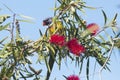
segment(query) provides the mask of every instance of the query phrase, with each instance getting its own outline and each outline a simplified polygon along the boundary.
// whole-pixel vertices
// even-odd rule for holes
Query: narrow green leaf
[[[39,53],[37,62],[35,63],[42,62],[40,61],[44,60],[44,55],[41,54],[43,53]]]
[[[113,19],[113,22],[116,21],[118,14],[116,13]]]
[[[48,71],[50,72],[50,70],[51,72],[50,67],[47,61],[47,58],[45,56],[44,60],[45,58],[45,63]]]
[[[26,20],[16,19],[20,22],[24,22],[31,23],[35,23],[31,20]]]
[[[118,29],[117,27],[112,27],[112,31],[115,36],[117,34],[115,33],[119,30]]]
[[[40,29],[39,30],[40,36],[44,36],[43,35]]]
[[[89,59],[88,57],[86,68],[86,72],[87,80],[89,80]]]
[[[83,58],[82,58],[80,66],[80,69],[79,74],[81,74],[83,66]]]
[[[12,76],[14,80],[18,80],[15,78],[17,77],[14,73],[13,76]]]
[[[6,63],[7,59],[2,59],[4,60],[0,61],[0,66],[1,66],[5,65],[3,64]]]
[[[21,78],[24,78],[22,79],[26,80],[25,76],[21,73],[23,72],[19,72],[21,76]]]
[[[85,38],[89,36],[91,34],[89,30],[85,30],[81,33],[81,37]]]
[[[120,36],[120,32],[118,32],[118,34],[114,37],[116,38]]]
[[[99,35],[99,37],[104,43],[105,41],[105,40],[103,36]]]
[[[19,16],[25,19],[32,20],[34,20],[34,18],[32,17],[20,14],[19,15]]]
[[[119,48],[120,50],[120,39],[116,39],[118,40],[115,40],[115,47]]]
[[[29,68],[34,74],[36,71],[33,67],[29,66]]]
[[[42,69],[41,69],[37,71],[36,70],[36,75],[39,75],[42,71]]]
[[[24,77],[26,78],[30,78],[34,76],[34,74],[26,74],[28,75]]]
[[[2,67],[0,72],[1,72],[0,76],[4,76],[6,74],[6,70],[7,70],[6,66],[4,66]]]
[[[57,1],[55,1],[54,13],[54,16],[56,16],[57,6]]]
[[[8,37],[6,37],[4,38],[0,41],[0,44],[4,42]]]
[[[59,49],[60,53],[58,53],[59,57],[58,62],[57,61],[59,68],[60,71],[61,67],[62,55],[61,51]]]
[[[14,70],[15,66],[13,65],[11,65],[6,72],[7,72],[6,75],[7,73],[7,77],[10,77],[8,78],[12,77]]]
[[[103,9],[102,11],[104,18],[104,26],[107,22],[107,17],[105,12],[104,11]]]
[[[53,48],[54,47],[49,44],[46,44],[46,45],[52,53],[54,56],[55,52],[55,49]]]
[[[62,76],[66,79],[68,78],[64,75]]]
[[[10,18],[10,15],[0,15],[0,24],[2,24],[6,19]]]
[[[0,27],[0,31],[7,29],[9,27],[10,23],[5,24],[7,25],[1,26]]]
[[[80,23],[83,29],[86,29],[86,26],[81,19],[79,15],[75,12],[74,15],[77,22],[81,22]]]
[[[91,10],[96,10],[97,8],[89,6],[83,6],[86,8],[93,9]]]
[[[0,58],[4,58],[9,57],[7,56],[11,54],[11,52],[6,52],[6,49],[8,45],[7,43],[2,50],[0,52]]]

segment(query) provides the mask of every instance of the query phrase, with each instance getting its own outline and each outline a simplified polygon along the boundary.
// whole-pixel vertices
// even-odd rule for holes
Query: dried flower
[[[83,45],[79,44],[76,38],[73,38],[73,39],[67,42],[67,46],[70,52],[74,54],[75,55],[79,56],[81,53],[85,51],[85,49]]]
[[[78,76],[75,75],[71,75],[67,77],[67,80],[80,80]]]
[[[87,26],[87,30],[91,33],[92,36],[96,35],[97,31],[98,33],[99,27],[96,23],[92,23]]]
[[[49,42],[55,44],[55,45],[64,46],[65,44],[65,37],[57,34],[53,34],[50,38]]]

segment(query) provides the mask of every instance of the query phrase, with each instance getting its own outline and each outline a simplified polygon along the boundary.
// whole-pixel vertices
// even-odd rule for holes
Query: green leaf
[[[1,50],[0,54],[0,58],[4,58],[8,57],[11,53],[5,52],[3,54]],[[1,55],[1,53],[2,53],[2,54]]]
[[[39,29],[40,36],[43,36],[42,31]]]
[[[23,72],[19,72],[21,76],[21,78],[24,78],[22,79],[26,80],[25,76],[21,73]]]
[[[58,49],[58,53],[59,51],[58,56],[59,54],[58,58],[58,62],[57,63],[59,67],[59,71],[61,68],[61,67],[62,55],[63,57],[62,53],[63,54],[59,48]]]
[[[7,70],[6,66],[4,66],[2,67],[0,73],[1,71],[0,76],[1,77],[2,77],[6,74],[6,70]]]
[[[115,47],[119,48],[120,50],[120,39],[116,39],[118,40],[115,40]]]
[[[13,74],[15,67],[14,65],[11,65],[6,72],[7,72],[6,75],[7,73],[7,77],[11,78],[14,73]]]
[[[22,76],[19,78],[24,78],[24,80],[28,80],[25,78],[30,78],[34,76],[34,74],[30,72],[29,73],[27,69],[25,70],[24,70],[19,71],[19,74]],[[24,72],[22,73],[21,71],[22,71]],[[24,74],[25,72],[26,74],[27,75]]]
[[[16,19],[20,22],[21,22],[33,23],[31,24],[35,23],[31,20],[25,19],[27,20]]]
[[[11,53],[12,52],[6,52],[6,51],[8,44],[6,44],[2,50],[0,52],[0,58],[4,58],[8,57]]]
[[[44,60],[45,58],[45,63],[48,71],[50,72],[50,70],[51,72],[50,67],[47,61],[47,58],[45,56]]]
[[[0,15],[0,24],[2,24],[6,19],[10,18],[10,15]]]
[[[1,66],[5,65],[3,64],[6,63],[7,59],[2,59],[4,60],[0,61],[0,66]]]
[[[4,38],[0,41],[0,44],[4,42],[8,37],[6,37]]]
[[[67,79],[67,76],[63,75],[64,78]]]
[[[36,75],[39,75],[42,71],[42,69],[41,69],[37,71],[36,70]]]
[[[74,14],[76,21],[80,23],[82,28],[85,29],[86,29],[86,26],[83,22],[80,16],[75,12]]]
[[[105,12],[104,11],[103,9],[102,11],[104,18],[104,26],[107,22],[107,17]]]
[[[7,24],[3,26],[1,24],[0,28],[0,31],[7,29],[9,27],[10,23],[7,23]]]
[[[34,73],[36,73],[36,71],[33,67],[29,66],[29,69]]]
[[[93,9],[91,10],[96,10],[97,8],[89,6],[83,6],[86,8]]]
[[[55,53],[55,51],[54,47],[49,44],[46,44],[46,45],[54,56]]]
[[[36,63],[40,62],[44,60],[44,55],[41,54],[43,53],[39,53],[38,56],[37,62]]]
[[[86,68],[86,72],[87,80],[89,80],[89,59],[88,57]]]
[[[30,78],[34,76],[34,74],[26,74],[28,75],[24,77],[26,78]]]
[[[32,17],[20,14],[19,15],[19,16],[25,19],[30,20],[34,20],[34,18]]]
[[[79,74],[81,74],[83,66],[84,58],[82,58],[81,61]]]
[[[91,34],[89,30],[85,29],[87,30],[85,30],[81,33],[81,37],[86,38]]]
[[[106,41],[103,36],[99,35],[99,37],[103,42],[107,42]]]
[[[118,14],[116,13],[112,21],[114,21],[112,22],[116,21]]]

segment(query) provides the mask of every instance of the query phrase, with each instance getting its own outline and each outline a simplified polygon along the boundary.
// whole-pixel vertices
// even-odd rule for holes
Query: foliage
[[[86,8],[91,9],[95,9],[95,8],[87,6],[86,5],[84,1],[80,0],[57,0],[57,3],[55,3],[54,14],[53,18],[49,18],[51,22],[46,24],[46,19],[43,21],[44,25],[47,25],[45,33],[44,32],[43,34],[41,30],[39,30],[41,36],[38,40],[34,41],[30,40],[25,41],[21,36],[20,33],[20,21],[26,21],[24,20],[20,20],[15,17],[17,16],[21,16],[15,13],[11,16],[7,15],[0,15],[0,29],[1,33],[4,30],[10,32],[10,38],[6,37],[1,39],[0,42],[0,68],[1,70],[0,75],[0,79],[5,80],[9,80],[13,78],[15,80],[23,79],[26,80],[32,77],[36,80],[40,80],[40,76],[42,71],[41,69],[37,70],[30,66],[33,63],[27,58],[30,56],[34,57],[34,54],[38,54],[38,64],[41,65],[39,63],[44,62],[46,65],[47,70],[46,75],[46,79],[44,80],[49,80],[50,75],[52,74],[51,72],[55,63],[57,63],[60,69],[63,58],[64,59],[67,59],[68,57],[78,65],[80,69],[80,73],[82,70],[82,68],[84,61],[87,61],[86,68],[86,72],[87,80],[89,80],[89,71],[90,59],[93,58],[95,59],[97,63],[101,66],[100,73],[103,69],[108,70],[110,70],[108,66],[109,64],[111,54],[114,47],[120,48],[119,43],[120,45],[120,39],[119,37],[120,33],[116,33],[116,23],[117,13],[109,23],[106,14],[103,9],[102,11],[104,19],[104,25],[100,31],[99,27],[100,28],[97,24],[93,23],[92,28],[88,29],[87,21],[84,20],[79,13],[84,13],[84,9]],[[108,29],[112,30],[113,34],[112,35],[108,34],[107,33],[106,29]],[[9,23],[5,21],[10,18],[14,19]],[[107,39],[105,38],[104,38],[103,34],[107,35]],[[9,40],[8,43],[4,41]],[[95,27],[95,26],[97,26],[98,31]],[[72,40],[71,44],[69,42]]]

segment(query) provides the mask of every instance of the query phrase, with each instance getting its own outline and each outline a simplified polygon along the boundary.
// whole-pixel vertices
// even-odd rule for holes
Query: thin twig
[[[10,32],[11,36],[11,43],[13,43],[14,39],[14,30],[15,18],[16,14],[13,15],[13,20]]]
[[[99,72],[100,80],[102,80],[102,76],[101,73],[104,68],[109,60],[112,53],[112,51],[114,47],[114,41],[112,41],[111,45],[112,45],[108,54],[109,54],[108,57],[103,65],[100,69]]]
[[[109,54],[109,55],[105,62],[103,66],[101,67],[100,72],[102,71],[109,60],[112,53],[112,51],[114,47],[114,42],[113,42],[110,50],[108,54]]]

